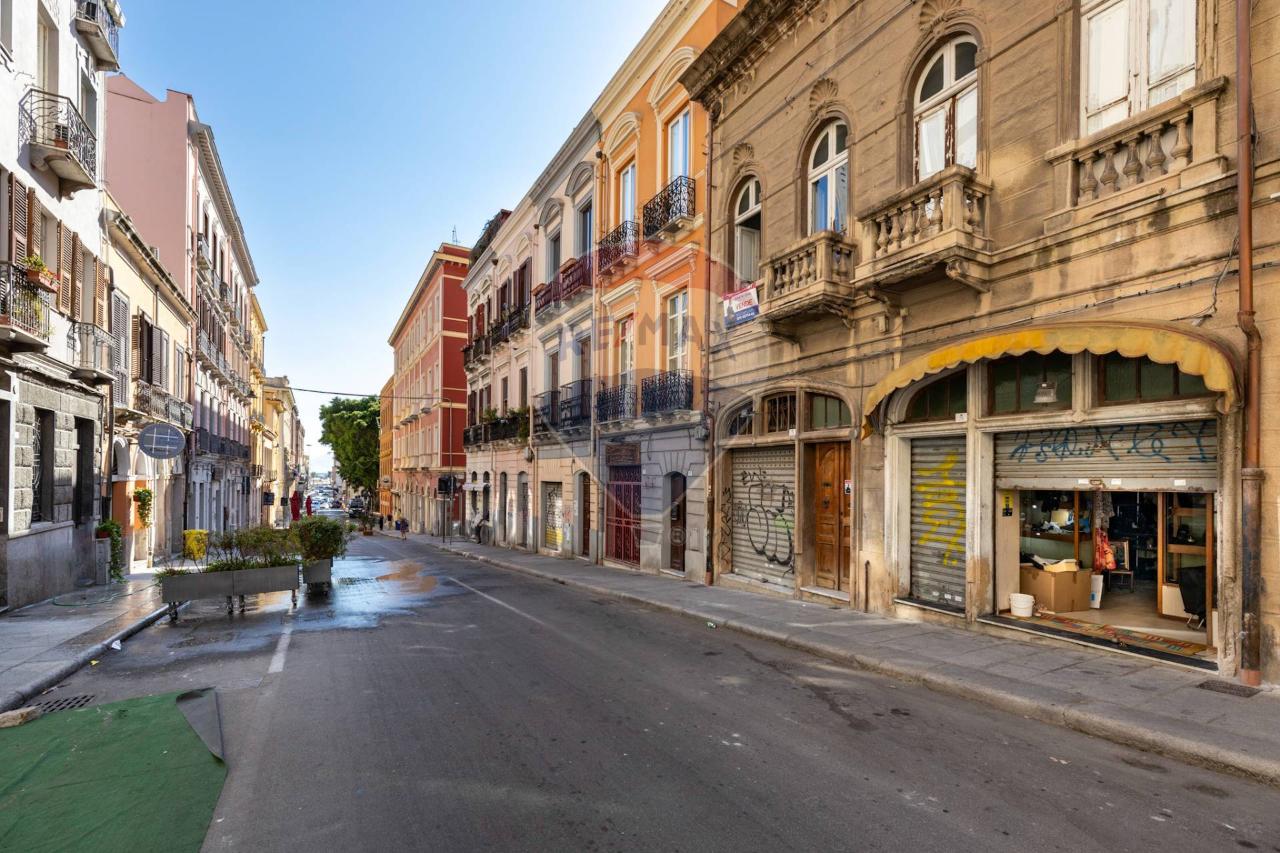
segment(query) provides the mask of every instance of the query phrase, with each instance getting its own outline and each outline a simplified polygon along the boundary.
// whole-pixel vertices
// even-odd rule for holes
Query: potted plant
[[[297,554],[293,538],[288,530],[260,527],[245,531],[223,533],[210,541],[207,531],[199,531],[204,537],[184,537],[184,559],[198,559],[207,553],[211,558],[203,570],[165,569],[157,573],[161,583],[162,598],[170,607],[170,620],[176,622],[178,602],[207,598],[227,598],[228,614],[233,613],[233,598],[239,596],[241,612],[245,609],[244,595],[280,591],[291,591],[294,605],[299,584]]]
[[[327,588],[331,587],[333,560],[345,554],[348,534],[342,522],[321,515],[301,519],[293,524],[292,530],[303,560],[303,581],[310,587],[322,584]]]
[[[123,566],[124,562],[122,532],[121,526],[113,519],[105,519],[95,529],[96,538],[103,539],[110,539],[110,561],[109,566],[110,576],[113,581],[123,581]]]
[[[146,528],[151,526],[152,509],[154,497],[153,490],[146,488],[143,488],[134,490],[133,499],[137,506],[139,523],[141,527]]]
[[[49,269],[39,254],[32,254],[23,259],[23,264],[25,268],[25,276],[29,282],[51,292],[57,292],[57,278],[56,273]]]

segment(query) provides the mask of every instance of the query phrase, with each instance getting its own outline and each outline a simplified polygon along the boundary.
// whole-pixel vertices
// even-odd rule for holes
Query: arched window
[[[842,122],[836,121],[826,126],[819,135],[810,153],[808,164],[809,210],[809,234],[828,230],[844,231],[848,196],[848,126]]]
[[[727,418],[727,435],[732,436],[748,436],[754,434],[754,427],[755,411],[753,403],[747,403],[736,410]]]
[[[959,37],[948,42],[929,57],[918,82],[914,98],[915,158],[917,180],[922,180],[955,163],[972,168],[976,167],[978,136],[978,100],[976,67],[977,45],[971,37]]]
[[[810,397],[810,421],[809,428],[814,430],[847,427],[852,426],[852,418],[850,409],[844,401],[836,397],[813,393]]]
[[[761,225],[761,186],[759,180],[751,179],[742,187],[735,209],[734,271],[740,283],[744,285],[755,283],[760,277]]]
[[[967,411],[967,371],[963,369],[949,375],[932,381],[915,392],[908,404],[906,415],[906,421],[954,420],[956,415]]]

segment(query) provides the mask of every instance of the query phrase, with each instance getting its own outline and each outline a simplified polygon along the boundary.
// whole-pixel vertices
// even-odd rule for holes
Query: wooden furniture
[[[1118,588],[1121,582],[1127,582],[1129,592],[1136,592],[1134,572],[1133,566],[1130,560],[1130,544],[1128,540],[1114,540],[1110,543],[1116,556],[1117,569],[1107,572],[1107,590],[1112,591]]]

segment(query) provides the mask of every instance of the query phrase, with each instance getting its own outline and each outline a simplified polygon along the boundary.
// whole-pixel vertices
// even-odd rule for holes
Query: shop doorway
[[[578,475],[579,489],[579,527],[580,533],[579,552],[580,556],[590,557],[591,521],[591,482],[590,475],[586,472],[582,472]]]
[[[819,444],[814,448],[812,478],[813,489],[811,506],[814,522],[814,576],[816,587],[844,592],[848,587],[847,579],[851,539],[851,517],[852,487],[849,481],[850,451],[848,441]]]
[[[670,526],[668,567],[671,571],[683,574],[685,570],[686,522],[686,477],[680,473],[674,473],[669,476],[670,488]]]
[[[1215,607],[1214,493],[1206,492],[1013,489],[997,492],[997,609],[1004,615],[1010,613],[1010,592],[1035,597],[1033,616],[1017,620],[1026,627],[1186,663],[1210,665],[1217,655],[1213,647]]]

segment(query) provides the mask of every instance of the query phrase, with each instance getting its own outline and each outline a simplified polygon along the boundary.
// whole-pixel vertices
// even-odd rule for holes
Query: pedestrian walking
[[[380,532],[384,531],[385,525],[385,516],[379,513],[378,522],[379,530]]]
[[[400,538],[403,540],[407,540],[408,524],[407,520],[401,517],[398,523],[400,534]]]

